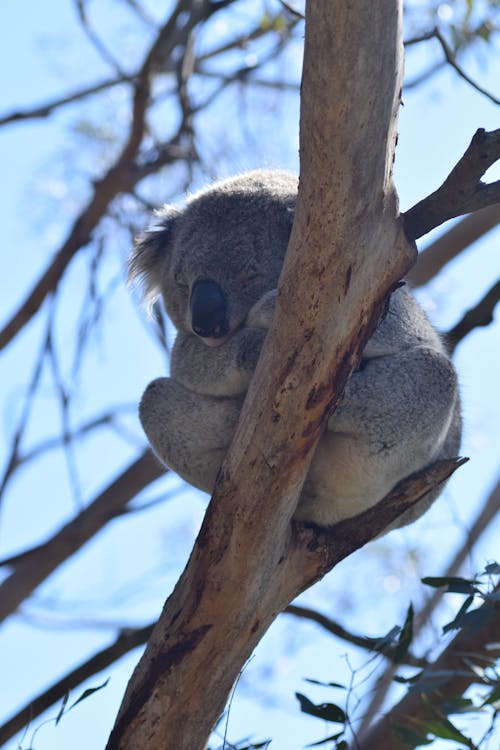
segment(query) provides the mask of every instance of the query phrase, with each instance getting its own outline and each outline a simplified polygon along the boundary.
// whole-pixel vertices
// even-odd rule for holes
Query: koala
[[[211,494],[220,465],[230,445],[244,398],[273,317],[277,286],[289,239],[297,193],[297,178],[287,172],[258,170],[218,182],[190,197],[185,208],[166,206],[157,212],[157,224],[138,239],[130,261],[130,279],[141,279],[149,301],[162,296],[165,308],[177,332],[171,355],[171,376],[156,379],[144,390],[139,410],[142,425],[157,458],[195,487]],[[385,312],[363,352],[359,367],[350,377],[340,404],[328,421],[313,458],[294,517],[323,527],[365,511],[384,497],[399,480],[439,459],[457,456],[462,431],[457,376],[439,336],[405,285],[392,292]],[[410,523],[425,511],[440,491],[432,491],[396,521],[394,527]]]

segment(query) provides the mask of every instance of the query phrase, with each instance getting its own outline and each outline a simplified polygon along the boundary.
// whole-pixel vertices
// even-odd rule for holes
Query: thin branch
[[[11,559],[14,563],[14,569],[11,574],[0,586],[0,622],[15,611],[21,602],[60,565],[79,549],[111,520],[122,513],[126,504],[148,485],[165,473],[165,469],[156,461],[150,450],[146,451],[124,471],[106,488],[77,516],[63,527],[49,540],[23,554]]]
[[[407,91],[417,87],[423,83],[428,81],[436,74],[442,70],[447,64],[445,60],[442,60],[431,65],[425,70],[416,75],[409,80],[405,80],[403,84],[403,90]]]
[[[473,88],[496,104],[500,104],[500,99],[484,88],[471,78],[457,62],[456,56],[438,27],[429,31],[408,39],[404,43],[405,47],[409,47],[435,38],[439,43],[445,58],[433,66],[427,71],[419,76],[409,83],[405,84],[405,88],[410,88],[420,83],[448,64],[456,71],[458,75],[468,83]],[[469,37],[474,40],[474,33]]]
[[[318,624],[331,634],[351,644],[364,649],[370,652],[377,652],[393,662],[395,655],[395,647],[391,644],[382,648],[381,647],[382,638],[364,636],[353,633],[345,629],[342,625],[314,609],[291,604],[282,611],[286,614],[291,614],[297,617],[309,620]],[[424,659],[419,659],[407,652],[404,657],[404,663],[410,665],[424,667],[428,662]]]
[[[129,6],[137,15],[137,16],[149,26],[154,26],[155,24],[153,19],[140,3],[135,0],[123,0],[125,4]]]
[[[21,460],[19,451],[22,439],[27,426],[35,395],[40,381],[49,344],[51,330],[53,322],[53,303],[48,316],[45,331],[42,342],[25,396],[18,422],[10,441],[9,452],[4,472],[0,480],[0,502],[9,480],[17,468]]]
[[[117,406],[112,411],[106,412],[82,424],[70,433],[65,436],[58,435],[41,441],[28,450],[22,453],[17,452],[15,460],[8,462],[7,469],[0,483],[0,497],[8,482],[16,470],[30,462],[38,458],[44,453],[61,448],[64,441],[72,442],[83,437],[98,428],[105,426],[109,426],[113,428],[118,429],[115,423],[120,412],[126,412],[135,413],[138,405],[134,404]],[[0,566],[6,563],[0,559]]]
[[[3,724],[0,728],[0,746],[4,744],[23,728],[59,701],[63,700],[66,695],[86,680],[110,666],[127,653],[147,642],[153,630],[155,623],[139,628],[128,628],[121,631],[115,641],[109,646],[82,663],[31,701]]]
[[[91,26],[87,16],[87,10],[85,4],[85,0],[76,0],[76,8],[80,21],[82,29],[92,45],[102,59],[112,67],[121,76],[125,75],[120,65],[113,55],[109,51],[99,37],[96,32]]]
[[[155,622],[141,628],[127,628],[122,630],[113,644],[97,653],[92,657],[81,664],[25,706],[0,727],[0,744],[5,743],[26,725],[60,700],[70,691],[76,688],[83,682],[114,663],[124,655],[133,649],[146,643],[152,633]],[[307,608],[291,605],[284,610],[287,613],[313,620],[335,635],[356,645],[372,650],[379,643],[379,639],[353,635],[326,616]],[[408,663],[414,663],[411,659]],[[420,663],[418,659],[415,664]]]
[[[151,77],[159,60],[168,55],[173,47],[185,39],[192,27],[202,20],[201,9],[208,16],[224,4],[212,3],[190,14],[184,25],[179,28],[178,22],[181,15],[190,8],[190,0],[179,0],[175,9],[168,20],[160,30],[154,43],[151,47],[135,80],[135,91],[132,107],[132,120],[127,139],[117,160],[104,177],[96,182],[93,196],[73,224],[64,243],[46,270],[40,277],[31,291],[0,333],[0,349],[7,345],[38,311],[48,294],[55,290],[66,268],[79,249],[90,241],[93,231],[104,215],[110,203],[119,193],[132,188],[140,178],[134,171],[134,162],[145,131],[145,119],[150,97]]]
[[[110,78],[93,85],[42,104],[30,109],[19,110],[0,117],[0,126],[23,120],[43,118],[47,117],[55,110],[68,104],[75,102],[102,91],[124,83],[130,83],[134,80],[133,76],[124,76]]]
[[[468,310],[457,324],[445,334],[446,341],[450,351],[453,352],[459,343],[475,328],[488,326],[494,320],[494,310],[497,304],[500,300],[500,280],[498,280],[474,307]]]
[[[454,54],[437,26],[434,30],[433,36],[438,40],[440,44],[447,62],[467,83],[480,93],[488,98],[495,104],[500,104],[500,99],[495,96],[481,86],[470,77],[458,64]]]
[[[462,251],[467,249],[475,242],[500,224],[500,204],[494,204],[469,215],[454,224],[451,228],[430,244],[419,254],[417,261],[406,277],[413,287],[425,285],[449,262],[459,255]]]
[[[445,181],[436,191],[418,203],[403,215],[406,233],[410,239],[417,239],[449,219],[480,209],[500,201],[500,180],[489,184],[482,183],[481,177],[500,157],[500,129],[488,132],[481,128],[477,130],[464,154]]]

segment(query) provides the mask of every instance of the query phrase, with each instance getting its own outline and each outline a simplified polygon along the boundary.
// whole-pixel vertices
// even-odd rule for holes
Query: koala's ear
[[[143,295],[151,306],[161,293],[161,283],[162,271],[167,263],[172,244],[172,239],[178,217],[182,212],[174,206],[166,206],[155,213],[159,221],[148,229],[136,239],[134,248],[128,262],[128,280],[130,284],[138,280],[142,282]]]

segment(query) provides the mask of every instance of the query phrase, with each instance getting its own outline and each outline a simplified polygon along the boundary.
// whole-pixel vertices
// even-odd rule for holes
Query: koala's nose
[[[198,335],[205,338],[219,338],[225,336],[228,332],[229,328],[227,318],[227,307],[225,297],[219,285],[214,281],[209,279],[205,279],[196,282],[192,288],[190,301],[191,323],[194,332]]]

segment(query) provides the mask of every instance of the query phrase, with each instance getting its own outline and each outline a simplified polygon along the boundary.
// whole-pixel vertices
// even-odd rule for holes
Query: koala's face
[[[243,324],[250,309],[265,292],[276,288],[291,230],[296,193],[296,178],[283,172],[253,172],[217,184],[193,197],[183,211],[168,208],[160,212],[161,222],[155,231],[147,234],[145,240],[139,243],[131,264],[132,275],[143,274],[149,291],[155,289],[161,293],[168,314],[178,331],[197,334],[208,346],[219,346]]]

